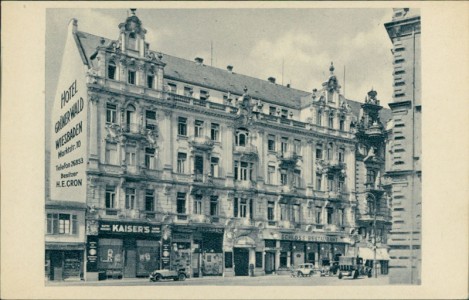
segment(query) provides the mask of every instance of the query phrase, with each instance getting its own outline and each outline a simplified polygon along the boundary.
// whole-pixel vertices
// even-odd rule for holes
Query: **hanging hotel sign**
[[[107,234],[105,233],[113,234],[125,234],[154,235],[160,235],[161,231],[161,226],[157,225],[151,225],[144,223],[131,223],[119,222],[105,221],[101,221],[99,225],[99,234]]]
[[[85,79],[84,66],[77,48],[73,35],[69,34],[64,51],[62,67],[57,85],[57,92],[52,105],[52,109],[50,117],[51,133],[50,158],[50,171],[51,199],[58,200],[86,202],[86,168],[87,160],[86,156],[87,150],[87,134],[88,124],[87,117],[88,103],[87,88]]]

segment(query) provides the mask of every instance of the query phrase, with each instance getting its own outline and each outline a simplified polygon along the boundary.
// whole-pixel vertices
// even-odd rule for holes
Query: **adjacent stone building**
[[[86,214],[77,215],[77,223],[87,225],[78,229],[76,237],[87,249],[80,252],[81,266],[86,280],[97,280],[99,275],[111,278],[146,276],[156,268],[184,268],[192,276],[230,276],[247,275],[251,267],[255,275],[289,272],[290,268],[304,262],[314,263],[318,267],[330,266],[340,255],[362,253],[370,261],[371,238],[379,249],[377,260],[387,260],[386,238],[389,222],[387,201],[379,180],[384,171],[384,141],[386,133],[382,124],[389,118],[388,111],[379,106],[375,91],[370,91],[365,104],[343,98],[332,62],[329,68],[330,74],[319,88],[306,92],[275,83],[275,78],[263,80],[237,74],[232,66],[222,69],[205,65],[202,57],[191,61],[151,50],[145,39],[146,31],[133,10],[131,15],[121,24],[114,40],[79,31],[76,20],[71,20],[52,118],[51,173],[51,200],[45,201],[48,215],[51,201],[67,201],[86,206]],[[377,221],[370,223],[371,214]]]
[[[388,137],[388,153],[389,157],[386,175],[390,180],[389,184],[392,196],[392,228],[389,239],[390,255],[390,283],[420,284],[421,276],[421,225],[422,215],[421,176],[421,112],[422,108],[421,89],[421,55],[420,50],[421,28],[420,13],[418,9],[406,9],[394,9],[394,14],[391,22],[384,25],[393,44],[394,66],[394,87],[393,102],[389,104],[392,111],[392,128]]]

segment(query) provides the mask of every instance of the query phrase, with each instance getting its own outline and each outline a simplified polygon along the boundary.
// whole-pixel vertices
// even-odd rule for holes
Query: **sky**
[[[392,98],[392,45],[383,24],[392,20],[392,9],[335,9],[330,8],[298,9],[274,9],[246,8],[248,9],[137,9],[137,14],[147,31],[146,41],[150,43],[150,49],[190,60],[201,56],[206,64],[221,68],[232,65],[235,72],[263,79],[273,76],[278,84],[291,84],[292,87],[309,92],[314,88],[320,88],[322,83],[328,79],[330,63],[334,63],[336,75],[347,98],[363,102],[368,91],[372,88],[378,92],[378,97],[385,108]],[[51,8],[46,11],[46,102],[46,112],[50,111],[50,103],[55,94],[56,85],[69,21],[75,17],[78,21],[78,30],[113,39],[117,39],[119,31],[118,24],[126,20],[128,9],[79,9]],[[213,55],[211,60],[211,43],[213,47]]]

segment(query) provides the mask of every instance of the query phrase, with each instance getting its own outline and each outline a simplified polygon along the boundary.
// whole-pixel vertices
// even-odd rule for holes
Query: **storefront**
[[[97,265],[97,271],[105,274],[106,278],[120,279],[124,277],[126,278],[145,277],[156,269],[160,269],[161,245],[161,226],[144,223],[136,223],[112,221],[99,221],[98,237],[88,237],[88,244],[96,243]]]
[[[55,281],[68,280],[79,280],[83,279],[84,267],[83,261],[85,245],[84,243],[46,243],[45,260],[45,274],[47,279]]]
[[[223,236],[224,232],[223,228],[200,226],[196,227],[184,226],[174,226],[172,230],[171,264],[173,269],[179,269],[184,268],[192,277],[211,276],[221,276],[223,273],[223,253],[222,249],[223,243]]]
[[[349,251],[348,255],[358,256],[363,258],[365,264],[371,267],[373,266],[373,262],[376,258],[376,264],[377,272],[384,275],[389,273],[388,272],[389,256],[386,248],[377,248],[375,253],[372,248],[364,247],[357,247]]]
[[[343,237],[330,235],[326,235],[306,233],[284,233],[272,231],[263,233],[264,241],[264,258],[265,262],[264,269],[266,274],[278,273],[282,274],[290,271],[290,269],[296,267],[300,264],[305,263],[313,263],[316,267],[330,266],[333,261],[337,260],[337,257],[346,253],[347,244]]]

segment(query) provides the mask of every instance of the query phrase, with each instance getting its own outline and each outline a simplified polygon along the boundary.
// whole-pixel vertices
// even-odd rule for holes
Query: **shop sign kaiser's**
[[[50,148],[51,162],[50,173],[51,195],[51,200],[62,200],[86,202],[86,169],[87,159],[86,155],[87,151],[87,90],[83,63],[72,35],[69,34],[64,51],[62,66],[57,86],[57,92],[52,106],[51,121],[51,144]]]

